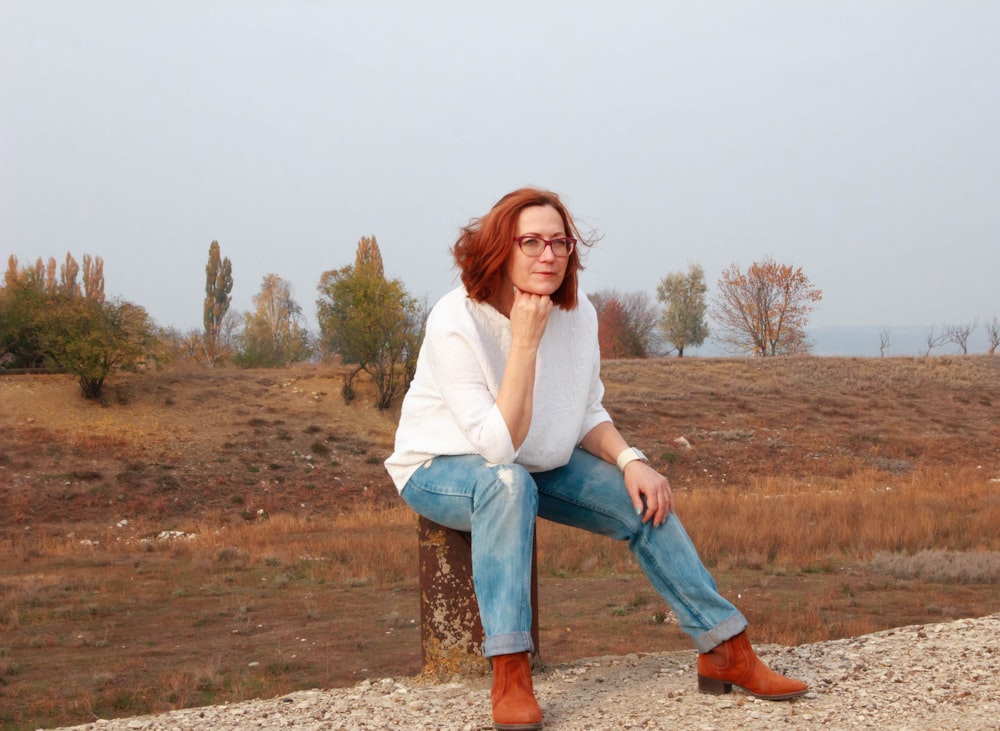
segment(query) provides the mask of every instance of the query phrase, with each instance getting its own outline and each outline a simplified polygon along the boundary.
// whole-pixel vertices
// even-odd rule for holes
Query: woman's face
[[[506,264],[506,274],[513,286],[524,292],[541,295],[551,295],[557,291],[564,279],[570,256],[555,256],[551,246],[546,246],[538,256],[527,256],[516,243],[512,242],[512,249]],[[519,215],[516,236],[534,235],[547,240],[570,235],[564,229],[562,218],[557,210],[550,205],[526,207]]]

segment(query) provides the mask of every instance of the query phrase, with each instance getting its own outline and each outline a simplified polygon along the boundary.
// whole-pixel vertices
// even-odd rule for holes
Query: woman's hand
[[[536,350],[544,333],[548,320],[554,305],[549,295],[539,295],[521,291],[514,287],[514,300],[510,313],[512,347],[518,347]]]
[[[652,521],[655,527],[662,524],[674,507],[674,497],[668,479],[642,460],[632,460],[624,465],[624,483],[636,512],[642,516],[642,522]],[[590,453],[612,464],[617,464],[617,458],[628,445],[611,421],[599,423],[587,433],[581,442],[581,447]]]
[[[654,526],[660,526],[674,508],[674,499],[669,480],[640,459],[627,463],[624,469],[625,486],[638,513],[642,513],[642,522],[652,521]],[[643,511],[643,498],[645,498],[645,508]]]
[[[540,295],[523,292],[514,288],[514,300],[509,316],[511,327],[511,346],[502,382],[497,395],[496,403],[506,423],[515,449],[520,448],[528,433],[533,413],[533,400],[537,352],[553,306],[551,299],[546,295]]]

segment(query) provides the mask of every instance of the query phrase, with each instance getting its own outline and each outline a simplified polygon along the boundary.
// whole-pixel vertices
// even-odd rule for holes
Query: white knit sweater
[[[502,380],[511,342],[510,321],[489,304],[474,302],[461,287],[448,293],[434,307],[429,315],[415,375],[404,399],[395,442],[395,451],[384,464],[399,491],[423,462],[440,455],[478,454],[495,464],[518,463],[530,471],[543,471],[567,464],[574,448],[595,425],[612,420],[602,404],[604,389],[600,377],[600,360],[595,309],[582,294],[574,311],[553,308],[539,348],[536,364],[533,416],[528,435],[519,450],[515,450],[507,427],[495,401]]]

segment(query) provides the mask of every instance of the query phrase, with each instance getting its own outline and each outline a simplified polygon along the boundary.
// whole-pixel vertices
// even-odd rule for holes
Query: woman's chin
[[[520,291],[534,295],[545,296],[550,296],[557,291],[562,281],[544,280],[542,281],[533,281],[526,283],[524,287],[519,287]]]

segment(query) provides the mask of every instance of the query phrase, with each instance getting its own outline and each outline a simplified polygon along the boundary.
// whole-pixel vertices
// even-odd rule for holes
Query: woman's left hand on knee
[[[660,526],[674,508],[674,499],[669,480],[644,462],[636,460],[627,464],[624,471],[625,485],[637,513],[641,515],[643,524],[651,520],[654,526]]]

